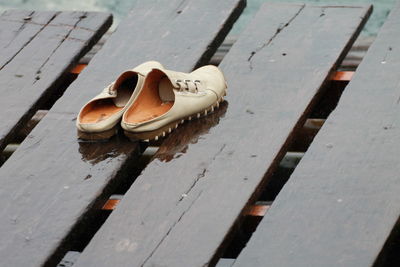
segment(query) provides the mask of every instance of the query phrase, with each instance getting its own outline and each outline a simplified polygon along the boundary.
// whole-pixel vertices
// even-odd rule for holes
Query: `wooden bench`
[[[399,191],[395,184],[398,161],[396,157],[398,79],[397,28],[400,7],[396,8],[350,85],[333,88],[332,81],[336,71],[369,17],[372,7],[319,6],[296,4],[265,4],[224,57],[220,64],[229,85],[227,100],[211,115],[185,124],[166,138],[154,149],[145,144],[129,141],[121,134],[107,142],[82,142],[76,138],[75,117],[81,106],[122,71],[147,60],[159,60],[168,68],[185,71],[207,64],[244,8],[246,1],[172,0],[167,2],[159,0],[138,3],[83,71],[0,169],[0,200],[3,206],[0,212],[0,265],[10,266],[153,266],[268,266],[373,265],[374,261],[388,263],[382,248],[385,242],[389,248],[399,213],[396,202]],[[343,89],[344,93],[337,108],[313,143],[281,192],[280,170],[289,162],[298,162],[304,153],[286,153],[295,150],[294,142],[313,125],[318,129],[335,105]],[[21,113],[5,133],[12,136],[23,126],[46,99],[57,91],[57,86],[45,84],[36,95],[28,102],[4,102],[20,106]],[[60,74],[51,76],[52,84],[56,84],[85,52],[86,48],[57,59]],[[84,38],[97,40],[109,20],[109,15],[96,15],[100,18],[92,28],[96,33]],[[24,24],[26,13],[16,12],[12,17],[20,16],[19,25]],[[0,45],[10,39],[8,34],[0,37]],[[147,155],[153,150],[157,151],[150,160]],[[306,149],[312,138],[300,146]],[[68,30],[61,39],[69,40]],[[238,238],[239,234],[247,231],[246,237]],[[11,70],[6,77],[16,76]],[[15,94],[17,99],[22,99],[22,94]],[[3,140],[5,146],[12,137]],[[252,236],[252,230],[262,221]]]
[[[91,12],[42,12],[13,10],[4,12],[0,17],[0,95],[0,105],[2,109],[0,124],[0,150],[4,149],[6,144],[11,141],[33,114],[37,110],[53,96],[62,93],[61,89],[68,72],[87,51],[92,47],[111,25],[112,19],[110,14]]]
[[[160,9],[156,2],[142,1],[136,4],[129,15],[101,50],[91,61],[90,65],[55,104],[46,116],[29,135],[13,155],[0,169],[0,197],[6,204],[1,211],[0,220],[0,256],[7,266],[36,266],[56,264],[71,247],[75,236],[86,231],[86,225],[96,213],[96,208],[101,207],[118,184],[130,178],[129,170],[139,155],[141,146],[124,138],[116,138],[106,143],[82,143],[77,140],[75,123],[76,113],[84,103],[98,93],[99,89],[110,83],[121,72],[148,60],[159,60],[169,68],[189,71],[197,66],[207,63],[244,7],[244,0],[212,1],[158,1],[165,7]],[[208,10],[211,3],[219,12]]]
[[[248,244],[233,266],[395,266],[399,264],[399,251],[394,252],[395,256],[387,254],[388,250],[383,248],[399,242],[398,225],[400,210],[400,158],[397,156],[400,150],[400,85],[399,81],[400,61],[400,27],[400,2],[395,8],[359,67],[355,76],[347,87],[336,108],[324,125],[304,157],[262,221]]]
[[[127,266],[131,264],[135,266],[200,266],[213,265],[222,251],[224,240],[249,201],[253,199],[281,158],[295,128],[301,126],[323,86],[354,40],[368,14],[368,8],[325,8],[301,5],[280,5],[268,4],[261,9],[249,27],[244,31],[220,64],[229,84],[229,93],[227,97],[227,109],[217,127],[206,129],[201,137],[185,136],[185,129],[179,129],[161,145],[160,151],[176,151],[175,146],[190,145],[184,154],[178,153],[172,161],[165,160],[164,154],[152,161],[137,179],[125,195],[121,202],[92,240],[78,260],[75,266]]]

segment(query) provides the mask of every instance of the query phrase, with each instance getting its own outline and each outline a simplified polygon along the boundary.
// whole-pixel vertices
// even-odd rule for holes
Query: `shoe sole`
[[[117,133],[117,127],[113,127],[112,129],[106,131],[100,132],[92,132],[92,133],[80,131],[81,130],[77,130],[77,134],[80,139],[87,140],[107,140],[109,139]]]
[[[192,114],[188,116],[178,120],[172,122],[156,130],[152,131],[136,133],[130,132],[125,130],[124,133],[131,141],[135,141],[140,140],[146,142],[154,141],[158,141],[159,139],[163,138],[173,131],[174,129],[178,128],[180,124],[182,124],[186,121],[190,121],[193,119],[197,119],[205,116],[213,112],[215,108],[218,108],[220,103],[224,101],[225,92],[223,96],[216,102],[212,105],[207,108],[203,111],[198,113]]]

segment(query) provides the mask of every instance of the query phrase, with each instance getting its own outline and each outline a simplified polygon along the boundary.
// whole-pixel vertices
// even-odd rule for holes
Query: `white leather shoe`
[[[122,118],[121,125],[125,131],[125,135],[133,139],[138,139],[148,141],[153,139],[157,140],[169,133],[184,121],[199,117],[213,111],[223,99],[226,94],[227,87],[225,79],[221,71],[215,66],[209,65],[197,69],[190,73],[185,73],[172,71],[161,68],[153,69],[146,77],[142,89],[132,104],[125,112]]]
[[[82,139],[108,139],[116,133],[117,129],[117,125],[126,109],[130,106],[142,87],[145,76],[154,68],[164,68],[161,64],[155,61],[149,61],[138,66],[131,70],[127,70],[120,75],[117,80],[108,86],[98,95],[85,104],[80,111],[77,118],[76,123],[78,130],[78,137]]]

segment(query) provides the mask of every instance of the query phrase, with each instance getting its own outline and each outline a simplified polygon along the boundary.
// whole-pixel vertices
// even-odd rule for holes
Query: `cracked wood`
[[[244,0],[213,1],[209,0],[156,0],[136,2],[128,17],[124,20],[99,52],[94,56],[89,65],[72,84],[25,140],[17,150],[0,169],[0,197],[4,202],[0,215],[0,256],[5,266],[55,266],[72,245],[72,241],[79,238],[88,231],[86,227],[92,227],[93,214],[97,212],[96,207],[102,207],[115,187],[129,179],[127,172],[133,168],[140,152],[140,148],[138,142],[129,142],[123,135],[101,143],[81,142],[77,139],[75,121],[77,113],[83,104],[97,94],[123,71],[149,60],[157,60],[163,63],[166,67],[183,71],[190,71],[194,66],[205,63],[223,40],[244,7]],[[68,36],[81,39],[85,31],[74,31]],[[119,249],[133,249],[134,245],[122,242]],[[49,61],[47,71],[54,62]],[[210,9],[211,2],[215,9]]]
[[[5,11],[0,17],[0,28],[1,32],[0,43],[1,50],[0,57],[0,105],[2,112],[0,123],[0,150],[5,147],[18,131],[25,124],[38,108],[54,94],[60,94],[60,87],[70,68],[76,64],[80,57],[84,55],[109,27],[112,20],[110,14],[91,12],[53,12],[17,11]],[[90,31],[82,30],[82,28],[92,29]]]
[[[289,26],[292,21],[299,15],[304,8],[305,6],[305,4],[301,5],[300,5],[297,12],[290,18],[288,22],[284,23],[281,24],[277,29],[275,33],[268,41],[263,44],[258,48],[256,50],[252,51],[248,59],[249,63],[249,67],[252,71],[253,67],[252,66],[252,59],[255,54],[260,51],[264,48],[271,44],[272,42],[283,29]],[[292,14],[288,12],[288,15]]]
[[[400,197],[400,107],[397,101],[400,94],[400,2],[394,8],[343,94],[336,108],[326,121],[287,183],[278,196],[236,262],[235,266],[294,266],[298,267],[315,266],[398,266],[398,259],[390,262],[386,254],[392,242],[400,242],[390,235],[399,231]]]
[[[225,239],[247,205],[268,179],[283,155],[296,128],[302,125],[313,104],[331,73],[347,52],[367,19],[370,11],[368,7],[354,8],[325,8],[325,16],[320,16],[322,8],[310,6],[268,4],[263,6],[249,26],[239,37],[220,65],[228,82],[227,100],[222,107],[226,110],[187,124],[173,132],[164,142],[155,158],[136,180],[114,211],[83,252],[75,266],[202,266],[214,265],[224,248]],[[273,42],[256,53],[252,59],[253,70],[249,70],[249,54],[275,35]],[[277,29],[289,24],[277,34]],[[173,151],[169,157],[167,151]]]

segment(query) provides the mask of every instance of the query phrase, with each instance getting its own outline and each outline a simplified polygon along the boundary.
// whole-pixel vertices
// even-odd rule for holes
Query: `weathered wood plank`
[[[75,266],[205,266],[215,264],[223,246],[223,241],[250,199],[271,174],[282,156],[295,128],[301,127],[312,104],[331,72],[344,56],[369,14],[369,8],[344,8],[267,4],[261,9],[252,23],[242,34],[220,65],[228,80],[227,112],[221,117],[211,116],[177,129],[162,145],[157,156],[137,179],[114,211],[80,256]]]
[[[208,60],[243,9],[246,1],[240,0],[216,1],[206,0],[160,0],[156,1],[141,1],[134,6],[132,11],[79,77],[53,107],[44,119],[40,122],[12,156],[0,169],[0,198],[4,204],[0,212],[0,257],[6,266],[28,266],[55,265],[69,248],[71,239],[79,237],[80,226],[84,226],[93,207],[102,207],[110,192],[123,177],[124,171],[132,165],[139,152],[139,143],[132,143],[122,136],[103,143],[91,143],[79,142],[76,135],[75,118],[81,106],[105,87],[122,71],[135,66],[147,60],[158,60],[164,63],[166,67],[187,71]],[[208,8],[212,4],[216,9]]]
[[[5,10],[0,17],[0,69],[2,69],[6,63],[10,61],[21,50],[60,12],[48,11],[50,12],[39,12],[23,10]]]
[[[387,266],[374,264],[394,226],[398,220],[400,212],[400,142],[400,85],[399,81],[400,63],[400,2],[390,16],[343,94],[337,107],[326,122],[302,160],[264,218],[244,250],[237,260],[235,266]]]
[[[110,14],[93,12],[31,12],[27,15],[23,12],[17,11],[16,18],[13,18],[13,12],[7,12],[0,17],[0,30],[11,41],[3,45],[3,39],[0,42],[2,49],[0,53],[0,92],[1,96],[0,101],[1,112],[0,121],[0,151],[6,144],[29,119],[40,105],[46,101],[60,86],[68,71],[92,46],[111,25],[112,18]],[[8,24],[20,25],[17,30]]]

